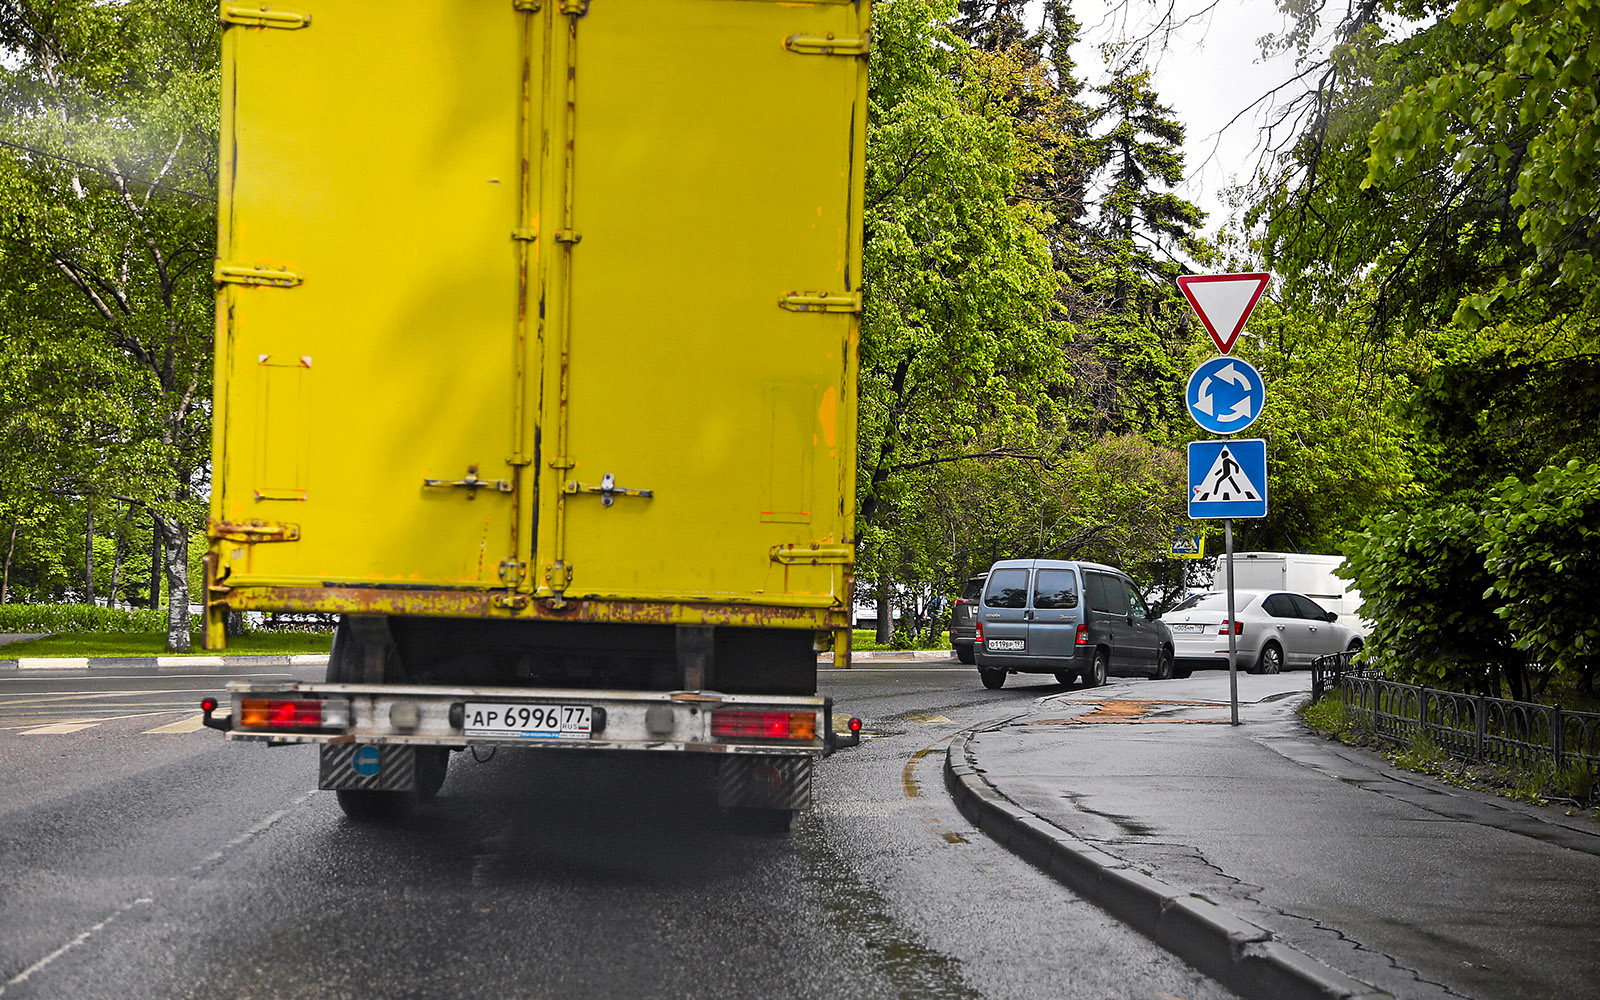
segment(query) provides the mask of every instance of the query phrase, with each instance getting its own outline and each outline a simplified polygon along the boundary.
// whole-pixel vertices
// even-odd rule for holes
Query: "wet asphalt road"
[[[346,821],[330,793],[315,792],[316,749],[227,743],[211,730],[190,731],[196,699],[238,671],[174,669],[0,673],[0,998],[794,997],[799,998],[1218,998],[1232,995],[984,838],[951,805],[940,776],[944,743],[963,727],[1016,712],[1059,686],[1016,680],[999,692],[983,691],[970,667],[824,669],[822,690],[867,723],[864,746],[826,759],[817,771],[816,804],[788,838],[752,834],[719,816],[697,772],[678,763],[502,750],[483,763],[458,753],[441,796],[402,827],[361,827]],[[261,668],[314,680],[321,669]]]

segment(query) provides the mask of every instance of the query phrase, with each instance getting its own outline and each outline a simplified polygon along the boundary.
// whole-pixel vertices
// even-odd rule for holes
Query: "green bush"
[[[1515,636],[1516,646],[1560,675],[1592,687],[1591,674],[1600,658],[1600,466],[1573,461],[1564,465],[1541,469],[1530,484],[1507,478],[1491,493],[1482,548],[1490,584],[1485,596],[1497,602],[1496,612]]]
[[[1483,677],[1489,666],[1503,664],[1515,655],[1510,630],[1496,612],[1498,604],[1485,595],[1491,583],[1480,548],[1484,531],[1482,514],[1463,503],[1444,503],[1416,512],[1395,512],[1368,519],[1361,533],[1349,536],[1341,575],[1352,580],[1363,596],[1362,614],[1375,624],[1366,644],[1367,660],[1393,678],[1407,682],[1458,685],[1467,677]]]
[[[164,630],[166,626],[165,610],[127,610],[80,604],[54,604],[46,605],[0,604],[0,632],[11,633],[103,632],[108,633],[138,633]]]

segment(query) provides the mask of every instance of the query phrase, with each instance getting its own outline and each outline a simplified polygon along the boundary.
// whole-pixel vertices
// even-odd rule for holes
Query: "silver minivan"
[[[1050,673],[1063,685],[1080,677],[1085,687],[1102,685],[1109,674],[1137,674],[1163,680],[1174,676],[1173,639],[1167,627],[1150,613],[1136,586],[1121,569],[1093,563],[1043,559],[1000,560],[991,566],[978,609],[978,625],[974,648],[980,678],[986,688],[1000,689],[1008,673]]]

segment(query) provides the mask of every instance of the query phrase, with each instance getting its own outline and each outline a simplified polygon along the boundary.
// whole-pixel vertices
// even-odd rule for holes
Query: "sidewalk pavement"
[[[1240,677],[1241,727],[1230,726],[1227,674],[1196,675],[1192,682],[1134,682],[1043,697],[1026,713],[970,729],[951,742],[946,759],[946,783],[965,816],[1001,843],[1245,997],[1600,998],[1600,826],[1589,813],[1526,805],[1393,769],[1376,753],[1342,746],[1311,734],[1293,713],[1309,694],[1268,689],[1265,678]]]

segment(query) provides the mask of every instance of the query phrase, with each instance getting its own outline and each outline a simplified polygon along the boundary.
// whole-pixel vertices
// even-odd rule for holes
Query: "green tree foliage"
[[[1047,168],[1052,152],[1048,133],[1019,127],[1015,112],[1022,94],[1046,94],[1035,65],[1017,61],[1010,52],[974,51],[942,25],[954,6],[920,0],[893,0],[875,9],[866,188],[865,306],[862,331],[859,508],[860,580],[886,582],[916,536],[914,529],[896,541],[890,536],[916,523],[913,485],[906,472],[993,449],[979,442],[980,428],[1000,438],[1027,434],[1050,409],[1049,387],[1061,384],[1060,331],[1050,317],[1056,282],[1043,232],[1049,218],[1036,204],[1012,198],[1023,174]]]
[[[1465,503],[1445,503],[1412,513],[1398,511],[1374,517],[1348,539],[1343,572],[1363,595],[1362,615],[1375,624],[1367,644],[1369,660],[1400,681],[1455,687],[1499,696],[1500,676],[1509,679],[1514,697],[1526,696],[1524,655],[1514,647],[1513,636],[1486,593],[1492,581],[1480,550],[1484,530],[1479,510]]]
[[[1181,397],[1188,342],[1198,328],[1176,291],[1174,279],[1186,270],[1185,261],[1209,260],[1210,248],[1198,237],[1205,213],[1171,192],[1182,180],[1184,127],[1154,91],[1151,74],[1135,56],[1110,68],[1110,80],[1093,90],[1101,101],[1092,113],[1095,124],[1090,172],[1095,214],[1078,227],[1076,243],[1061,259],[1071,283],[1070,314],[1079,332],[1071,349],[1074,367],[1085,375],[1079,384],[1092,389],[1075,397],[1074,424],[1090,439],[1105,433],[1142,433],[1170,441],[1187,432]]]
[[[1593,280],[1600,227],[1600,48],[1600,8],[1591,0],[1458,0],[1449,4],[1382,0],[1350,8],[1327,62],[1307,71],[1317,82],[1302,108],[1309,126],[1279,157],[1253,214],[1267,263],[1284,275],[1285,304],[1294,311],[1364,328],[1367,355],[1383,362],[1365,373],[1390,371],[1417,481],[1405,509],[1369,521],[1351,551],[1378,626],[1371,649],[1401,674],[1501,671],[1516,694],[1526,694],[1520,663],[1532,657],[1561,674],[1581,659],[1582,616],[1565,603],[1559,626],[1532,602],[1564,603],[1562,578],[1577,569],[1591,540],[1569,525],[1588,508],[1558,505],[1549,483],[1582,494],[1577,481],[1600,454],[1596,388],[1600,386],[1600,285]],[[1301,45],[1317,31],[1324,7],[1287,0],[1281,6],[1300,20],[1283,42]],[[1537,565],[1556,576],[1516,578]],[[1542,538],[1523,549],[1526,532]]]
[[[11,365],[4,377],[0,430],[10,454],[29,456],[1,499],[17,525],[44,517],[35,495],[102,496],[121,491],[156,513],[164,537],[170,604],[169,644],[176,650],[188,649],[187,527],[201,517],[209,433],[210,380],[219,33],[214,5],[193,0],[136,0],[115,4],[76,0],[0,4],[0,128],[0,332]]]
[[[1600,659],[1600,465],[1573,462],[1541,470],[1530,483],[1508,478],[1489,496],[1482,549],[1491,583],[1489,598],[1497,603],[1496,611],[1515,637],[1515,645],[1552,672],[1572,678],[1592,694]]]
[[[1381,350],[1363,342],[1350,324],[1287,312],[1268,300],[1259,306],[1233,352],[1260,369],[1268,389],[1261,417],[1246,433],[1266,439],[1271,477],[1268,518],[1234,525],[1241,546],[1257,550],[1337,553],[1346,533],[1370,512],[1390,510],[1415,498],[1419,491],[1414,478],[1414,434],[1398,416],[1395,399],[1408,393],[1407,365],[1415,363],[1399,345]],[[1190,360],[1197,362],[1208,352],[1209,343]]]
[[[1498,695],[1502,678],[1514,698],[1527,699],[1555,677],[1592,691],[1600,658],[1600,584],[1600,465],[1573,462],[1543,469],[1529,480],[1504,479],[1478,503],[1447,502],[1414,512],[1398,511],[1372,519],[1348,539],[1346,571],[1364,596],[1363,614],[1376,623],[1369,646],[1375,661],[1399,679],[1442,683]]]

